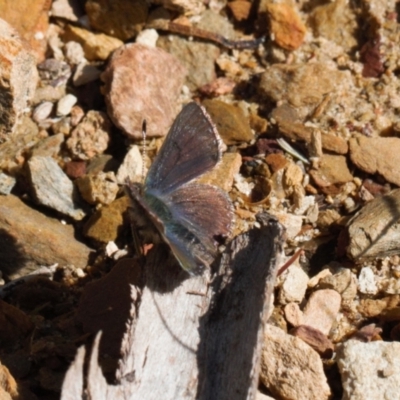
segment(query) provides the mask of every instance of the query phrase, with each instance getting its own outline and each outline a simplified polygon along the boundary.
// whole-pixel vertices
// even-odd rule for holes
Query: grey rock
[[[51,129],[52,131],[55,135],[60,134],[62,134],[65,138],[65,136],[69,136],[70,133],[72,128],[71,123],[71,118],[69,117],[63,117],[61,118],[57,118],[52,121]]]
[[[355,297],[357,293],[357,277],[350,269],[346,268],[340,268],[339,271],[332,275],[328,275],[322,278],[319,283],[319,287],[322,289],[327,288],[333,289],[339,293],[342,297],[342,301],[348,304],[352,302]]]
[[[85,215],[85,211],[75,204],[75,190],[73,184],[54,159],[50,157],[41,157],[37,156],[32,158],[28,161],[28,165],[33,192],[38,203],[44,205],[70,217],[76,220],[81,220]]]
[[[366,266],[361,269],[358,279],[358,289],[361,293],[371,295],[376,295],[378,292],[377,280],[373,270],[370,266]]]
[[[206,10],[201,14],[201,18],[196,27],[202,29],[221,35],[228,39],[235,39],[235,31],[232,23],[226,18],[214,11],[210,10]]]
[[[54,87],[63,86],[68,80],[71,75],[71,67],[64,61],[59,60],[55,59],[47,59],[39,64],[38,67],[39,75],[42,81],[49,84]]]

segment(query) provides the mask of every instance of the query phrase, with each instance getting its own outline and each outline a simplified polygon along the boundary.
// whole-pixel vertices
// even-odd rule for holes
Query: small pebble
[[[298,304],[293,302],[292,303],[288,303],[284,308],[285,320],[295,327],[303,325],[303,314]]]
[[[334,290],[328,289],[323,289],[312,292],[303,311],[303,324],[314,328],[322,332],[323,334],[328,335],[331,328],[338,315],[341,304],[341,297],[339,293]]]
[[[83,161],[70,161],[66,163],[65,162],[64,170],[68,177],[74,179],[78,178],[82,176],[86,173],[86,163]]]
[[[73,41],[68,41],[64,46],[64,52],[66,59],[70,64],[74,64],[76,65],[86,61],[84,53],[84,51],[81,44],[77,42]]]
[[[332,342],[322,333],[317,329],[306,325],[302,325],[295,328],[290,332],[292,335],[302,339],[306,343],[316,351],[324,358],[331,358],[334,350],[334,346]]]
[[[286,304],[292,302],[301,302],[303,299],[307,288],[307,284],[309,279],[307,274],[298,266],[292,265],[287,271],[283,278],[284,281],[279,292],[278,300],[280,304]]]
[[[62,145],[64,141],[64,135],[61,133],[45,137],[32,147],[31,152],[31,157],[39,156],[44,157],[55,157],[60,151]]]
[[[78,5],[77,7],[78,2],[66,0],[55,0],[52,5],[51,12],[51,16],[55,18],[62,18],[70,21],[77,22],[80,14],[78,10],[79,10]]]
[[[65,117],[56,119],[55,120],[51,126],[51,128],[54,134],[62,133],[62,134],[66,136],[69,135],[69,134],[71,130],[71,126],[70,117]]]
[[[139,146],[133,145],[129,150],[124,159],[123,162],[119,168],[116,177],[118,184],[125,184],[128,179],[131,182],[139,182],[142,180],[143,168],[143,161]]]
[[[358,288],[361,293],[370,294],[376,294],[378,290],[373,270],[369,267],[363,267],[358,278]]]
[[[72,107],[76,104],[77,100],[77,97],[71,94],[67,94],[57,102],[57,115],[60,116],[66,116],[70,114]]]
[[[249,182],[240,174],[236,174],[234,177],[234,185],[239,192],[244,194],[249,197],[255,185],[254,182]]]
[[[84,278],[86,275],[84,271],[80,268],[76,268],[74,271],[76,277],[80,278]]]
[[[71,67],[65,62],[60,60],[52,59],[47,59],[41,63],[37,66],[40,78],[41,78],[42,82],[49,84],[53,87],[63,86],[68,80],[71,75]]]
[[[111,124],[106,113],[100,112],[101,111],[90,110],[83,119],[78,126],[75,127],[71,133],[66,143],[67,148],[75,159],[80,160],[87,160],[92,158],[97,155],[102,154],[106,149],[110,140],[110,136]]]
[[[347,212],[350,213],[354,211],[356,209],[357,205],[352,197],[348,197],[344,200],[343,204]]]
[[[136,43],[138,43],[151,47],[155,48],[159,36],[156,30],[154,29],[144,29],[137,35],[136,39]]]
[[[115,252],[119,250],[118,246],[116,245],[114,241],[109,241],[106,246],[105,251],[107,257],[112,257],[112,256]]]
[[[32,117],[34,121],[39,123],[40,122],[46,120],[50,115],[53,109],[53,103],[48,101],[46,101],[42,103],[35,107]]]
[[[326,269],[321,270],[318,274],[312,277],[308,282],[308,288],[313,288],[317,286],[321,280],[327,277],[332,276],[332,274],[328,268],[324,268]]]
[[[340,268],[334,275],[330,275],[323,278],[319,281],[320,288],[327,288],[336,290],[342,297],[342,301],[346,303],[350,303],[355,297],[357,293],[357,279],[354,273],[350,269],[346,268]]]
[[[77,185],[82,196],[88,203],[93,205],[100,204],[106,205],[112,203],[115,199],[117,195],[119,188],[113,171],[108,172],[100,172],[96,175],[92,174],[88,174],[76,180]]]
[[[74,127],[78,125],[82,120],[85,114],[83,109],[79,106],[75,105],[71,110],[71,118],[70,122],[72,127]]]
[[[123,133],[132,138],[142,139],[142,116],[146,116],[148,138],[158,137],[167,133],[177,114],[176,100],[179,96],[187,73],[186,69],[176,57],[159,48],[152,48],[138,43],[128,43],[115,51],[107,65],[106,69],[101,75],[101,79],[108,89],[105,98],[107,106],[107,113],[116,126],[123,130]],[[151,79],[149,80],[149,66],[151,66]]]

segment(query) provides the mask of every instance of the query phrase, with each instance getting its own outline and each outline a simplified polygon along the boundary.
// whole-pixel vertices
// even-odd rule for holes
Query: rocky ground
[[[115,322],[98,317],[105,313],[103,298],[117,290],[119,278],[140,282],[139,271],[129,271],[129,260],[133,255],[128,199],[124,191],[125,181],[140,182],[182,105],[192,100],[200,102],[210,114],[227,148],[220,165],[200,180],[220,186],[230,194],[235,208],[235,236],[254,226],[256,213],[268,210],[286,227],[285,254],[289,262],[277,279],[274,308],[266,328],[258,399],[399,399],[400,361],[400,188],[400,68],[398,3],[393,0],[278,1],[210,0],[113,1],[109,0],[1,0],[0,5],[0,279],[0,399],[59,399],[63,378],[79,346],[90,342],[94,334]],[[112,371],[118,358],[118,348],[110,348],[103,370]],[[127,275],[118,278],[109,273],[116,264],[123,265]],[[142,151],[142,119],[147,121],[146,153]],[[243,47],[239,41],[266,38]]]

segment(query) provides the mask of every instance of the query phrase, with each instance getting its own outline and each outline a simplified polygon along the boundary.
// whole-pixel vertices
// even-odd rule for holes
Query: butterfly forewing
[[[145,190],[156,189],[158,193],[163,194],[172,192],[177,188],[205,173],[216,165],[221,156],[221,142],[213,124],[203,108],[196,103],[192,102],[185,106],[177,117],[170,130],[165,140],[148,173],[145,183]]]

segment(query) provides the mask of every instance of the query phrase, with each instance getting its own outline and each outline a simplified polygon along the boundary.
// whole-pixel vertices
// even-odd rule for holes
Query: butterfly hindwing
[[[192,275],[196,275],[202,272],[205,267],[209,267],[214,260],[217,254],[217,250],[214,246],[206,247],[192,232],[188,231],[186,227],[179,223],[172,223],[170,224],[166,224],[163,236],[165,241],[167,242],[179,263],[182,268]]]
[[[232,212],[232,206],[229,198],[226,193],[214,186],[194,183],[189,183],[164,196],[162,200],[169,211],[169,220],[165,222],[163,235],[183,268],[192,273],[200,270],[199,265],[209,265],[217,254],[217,239],[226,237],[231,230]]]
[[[232,205],[228,195],[220,189],[214,186],[196,183],[189,183],[172,192],[164,197],[164,202],[171,211],[172,217],[176,220],[180,221],[186,228],[193,232],[196,232],[196,236],[204,243],[216,237],[226,237],[230,232],[232,220]]]

